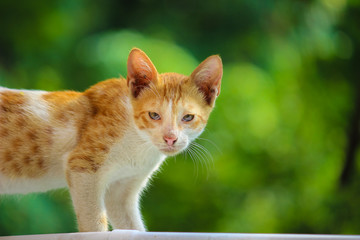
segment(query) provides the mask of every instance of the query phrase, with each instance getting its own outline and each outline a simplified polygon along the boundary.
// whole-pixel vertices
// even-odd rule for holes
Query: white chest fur
[[[113,145],[111,149],[105,164],[101,171],[104,176],[106,176],[105,180],[106,184],[109,184],[120,179],[133,178],[133,177],[143,179],[150,177],[153,172],[156,171],[164,160],[166,156],[159,151],[149,140],[145,140],[139,136],[136,130],[132,129],[127,132],[120,141]]]

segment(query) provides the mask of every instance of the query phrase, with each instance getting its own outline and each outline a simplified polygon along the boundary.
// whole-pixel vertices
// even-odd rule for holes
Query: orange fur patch
[[[127,122],[129,117],[124,100],[128,94],[128,90],[125,79],[112,79],[96,84],[84,93],[91,103],[92,111],[91,119],[81,128],[81,137],[77,146],[69,158],[68,166],[72,171],[85,172],[96,172],[102,166],[111,145],[122,136],[127,126]]]
[[[0,171],[5,174],[12,177],[17,176],[36,177],[42,175],[47,166],[44,162],[42,155],[45,154],[40,148],[38,144],[42,142],[49,142],[52,136],[47,132],[43,132],[39,129],[35,134],[35,129],[38,129],[38,125],[41,121],[25,113],[25,106],[27,102],[26,95],[13,91],[6,91],[4,92],[0,92],[0,115],[1,117],[0,132],[2,143],[0,147]],[[39,135],[39,142],[33,141],[35,135]],[[29,133],[30,129],[34,129],[31,134],[22,134],[25,133]]]

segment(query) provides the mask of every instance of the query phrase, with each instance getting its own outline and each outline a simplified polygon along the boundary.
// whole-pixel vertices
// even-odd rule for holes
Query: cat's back
[[[4,188],[16,190],[16,182],[33,180],[44,181],[46,176],[62,178],[62,172],[63,164],[61,160],[66,157],[65,155],[73,148],[76,143],[77,129],[82,116],[81,109],[86,109],[86,101],[78,101],[82,93],[70,92],[50,92],[34,90],[17,90],[0,87],[0,93],[0,192],[4,192]],[[11,184],[15,185],[1,186],[7,182],[5,179],[12,179]],[[51,185],[60,185],[57,183],[47,182]]]
[[[47,104],[42,98],[46,93],[45,91],[17,90],[0,87],[0,139],[3,141],[0,149],[4,149],[4,143],[9,143],[9,140],[16,136],[24,133],[24,131],[39,130],[37,127],[46,123],[49,119],[49,112]],[[0,158],[5,156],[0,154]]]
[[[51,92],[36,90],[19,90],[0,87],[0,139],[8,144],[7,149],[18,150],[26,150],[24,149],[17,149],[17,145],[27,145],[24,143],[36,142],[42,148],[52,144],[55,136],[54,131],[63,127],[70,128],[81,121],[88,108],[87,99],[80,93],[71,91],[55,92]],[[5,149],[4,144],[1,144],[0,150]],[[0,154],[0,159],[5,156]]]
[[[83,137],[87,136],[90,143],[100,141],[110,142],[110,138],[115,140],[128,128],[129,110],[128,88],[125,79],[112,79],[96,84],[84,92],[66,91],[50,92],[34,90],[17,90],[0,87],[0,193],[21,193],[37,191],[44,191],[54,188],[66,186],[64,171],[70,153],[76,148]],[[32,186],[41,186],[33,190]],[[100,146],[94,146],[95,151]]]

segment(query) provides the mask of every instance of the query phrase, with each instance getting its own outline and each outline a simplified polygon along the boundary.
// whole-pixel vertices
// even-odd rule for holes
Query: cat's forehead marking
[[[172,99],[173,104],[177,104],[183,96],[183,84],[187,81],[188,77],[184,75],[176,73],[165,73],[160,75],[160,86],[162,89],[162,95],[164,99],[168,102]]]
[[[171,113],[173,113],[173,108],[174,110],[173,106],[173,102],[171,98],[170,101],[168,103],[168,111]]]

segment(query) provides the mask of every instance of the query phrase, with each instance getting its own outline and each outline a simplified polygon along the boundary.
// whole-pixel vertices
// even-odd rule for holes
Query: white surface
[[[52,240],[124,240],[356,240],[360,240],[360,235],[319,235],[297,234],[249,234],[227,233],[188,233],[166,232],[143,232],[132,230],[115,230],[111,232],[81,233],[50,234],[36,235],[28,235],[18,236],[0,237],[0,240]]]

